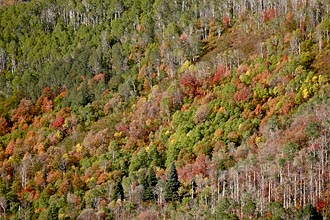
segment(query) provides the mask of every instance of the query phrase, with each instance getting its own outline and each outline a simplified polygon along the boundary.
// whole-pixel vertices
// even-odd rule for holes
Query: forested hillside
[[[80,1],[60,0],[0,1],[0,219],[143,219],[330,219],[330,212],[330,2],[318,0],[168,0],[86,0]]]

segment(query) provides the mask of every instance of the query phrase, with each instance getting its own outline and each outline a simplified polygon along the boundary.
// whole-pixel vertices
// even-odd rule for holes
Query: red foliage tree
[[[61,130],[63,129],[63,124],[64,126],[65,121],[64,117],[60,116],[58,116],[52,123],[51,125],[56,129]]]
[[[228,16],[224,15],[226,16],[223,16],[222,21],[226,29],[229,25],[230,20]]]
[[[23,99],[22,99],[18,107],[12,111],[11,116],[11,121],[15,123],[15,126],[13,127],[23,127],[25,123],[26,124],[30,123],[32,121],[34,110],[34,108],[31,100]]]
[[[34,183],[37,188],[42,189],[45,185],[45,180],[43,174],[43,172],[37,172],[37,173],[34,177]]]
[[[94,81],[99,81],[97,82],[105,80],[105,75],[106,77],[105,73],[98,73],[100,74],[96,74],[93,78]]]
[[[142,212],[138,215],[137,219],[138,218],[140,220],[153,220],[158,218],[159,216],[156,214],[158,213],[152,210],[146,210]]]
[[[60,177],[60,172],[56,170],[52,171],[51,171],[48,173],[46,181],[49,183],[54,184]]]
[[[192,180],[193,176],[194,176],[192,171],[193,167],[193,165],[191,164],[187,164],[182,168],[177,168],[178,175],[179,179],[186,183],[188,183]]]
[[[251,92],[249,88],[242,83],[241,83],[237,86],[237,90],[234,95],[234,100],[237,102],[248,101],[251,94]]]
[[[188,36],[185,32],[181,34],[179,38],[180,42],[181,43],[185,43],[188,38]]]
[[[9,130],[9,124],[6,119],[0,116],[0,136],[5,135]]]
[[[186,183],[190,183],[194,176],[200,175],[204,177],[207,175],[208,164],[210,164],[210,160],[206,155],[202,154],[196,158],[195,162],[191,163],[187,163],[183,168],[178,168],[178,176],[182,181]]]
[[[316,204],[316,208],[317,212],[321,213],[326,206],[326,203],[322,200],[320,200],[322,199],[318,200]]]
[[[275,10],[272,8],[265,10],[263,14],[263,18],[264,22],[266,22],[272,20],[275,16]]]
[[[5,154],[9,155],[9,156],[13,154],[15,146],[15,140],[11,140],[7,145],[6,147]]]
[[[121,132],[126,136],[128,135],[129,131],[129,125],[127,123],[121,122],[115,125],[115,127],[116,131]]]
[[[35,104],[34,109],[35,114],[44,113],[51,111],[53,106],[54,93],[52,91],[49,87],[45,87],[42,92],[41,96],[38,99]]]
[[[225,65],[219,64],[217,67],[216,71],[214,75],[211,79],[211,83],[213,84],[217,84],[221,82],[228,74],[228,69]]]
[[[206,175],[207,167],[209,165],[207,165],[210,161],[208,157],[206,155],[202,154],[200,155],[198,155],[198,157],[196,159],[195,163],[194,163],[192,172],[196,175],[202,174],[200,175],[204,176]]]
[[[184,94],[191,98],[192,98],[199,94],[199,91],[200,83],[195,76],[194,76],[190,73],[189,72],[185,72],[182,76],[180,80],[179,79],[179,83],[182,89]]]
[[[53,101],[47,97],[44,97],[42,103],[41,109],[43,113],[46,113],[52,110],[53,105]]]

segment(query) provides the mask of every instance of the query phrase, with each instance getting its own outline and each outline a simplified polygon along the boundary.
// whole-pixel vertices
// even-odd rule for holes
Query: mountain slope
[[[0,145],[1,149],[0,214],[5,219],[255,219],[320,219],[329,217],[329,133],[330,119],[329,80],[329,13],[323,9],[328,5],[319,1],[260,1],[256,3],[247,1],[213,1],[209,2],[189,1],[87,1],[79,2],[63,1],[49,2],[42,0],[0,7]]]

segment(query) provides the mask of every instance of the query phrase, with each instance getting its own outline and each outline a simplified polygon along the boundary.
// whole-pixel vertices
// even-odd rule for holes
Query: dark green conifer
[[[115,184],[115,185],[113,189],[112,199],[116,201],[117,200],[119,199],[123,200],[124,198],[124,191],[122,185],[121,180],[118,180]]]
[[[297,218],[297,219],[312,220],[322,220],[323,218],[321,214],[317,212],[315,208],[310,204],[307,204],[299,213],[298,211]]]
[[[142,181],[143,181],[143,185],[145,190],[144,193],[143,200],[145,201],[149,200],[153,200],[154,198],[154,194],[153,192],[154,188],[157,184],[157,180],[156,175],[153,169],[151,168],[149,168],[147,172]]]
[[[52,202],[49,207],[48,210],[47,215],[47,219],[52,220],[57,220],[58,218],[58,213],[59,209],[56,203],[54,202]]]
[[[175,164],[173,163],[172,162],[170,169],[170,173],[169,171],[168,177],[165,183],[165,199],[168,201],[172,201],[178,197],[178,190],[180,186],[180,182],[179,182],[177,173]]]

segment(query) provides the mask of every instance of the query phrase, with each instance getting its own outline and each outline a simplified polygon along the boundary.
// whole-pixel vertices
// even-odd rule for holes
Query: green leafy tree
[[[219,200],[217,205],[215,209],[215,213],[213,215],[214,219],[234,220],[238,220],[238,217],[234,214],[232,214],[232,211],[236,205],[234,200],[230,199],[231,198],[224,197]]]
[[[285,211],[282,204],[279,202],[272,202],[271,204],[270,202],[270,206],[269,209],[272,215],[270,219],[278,220],[283,219],[284,219],[285,213]]]

